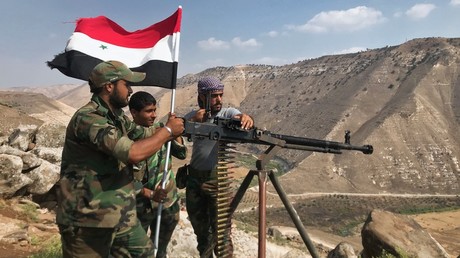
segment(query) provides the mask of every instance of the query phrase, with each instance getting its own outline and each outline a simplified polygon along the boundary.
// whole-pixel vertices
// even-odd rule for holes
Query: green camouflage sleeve
[[[80,116],[75,120],[75,135],[77,135],[82,142],[87,142],[93,144],[99,150],[109,155],[112,155],[126,164],[128,159],[129,152],[134,140],[145,138],[151,136],[155,132],[156,128],[146,128],[137,125],[131,121],[127,117],[123,117],[123,123],[126,134],[115,126],[113,122],[102,116],[95,114],[88,113]]]
[[[183,160],[186,158],[187,154],[187,146],[186,148],[185,144],[181,144],[175,140],[171,142],[171,155],[179,159]],[[185,143],[185,139],[182,137],[183,142]]]
[[[94,145],[95,148],[109,155],[113,155],[125,164],[128,159],[129,150],[133,142],[127,136],[123,136],[123,132],[112,124],[112,122],[106,118],[96,114],[88,113],[88,114],[79,116],[75,121],[75,134],[82,142],[86,142]],[[136,133],[141,135],[145,132],[142,130]]]

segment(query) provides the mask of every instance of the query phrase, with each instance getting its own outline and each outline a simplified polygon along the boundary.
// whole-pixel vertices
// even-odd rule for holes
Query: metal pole
[[[159,236],[160,229],[161,215],[163,207],[163,203],[159,203],[158,207],[157,208],[157,219],[155,228],[154,243],[154,256],[156,257],[157,252],[158,248]],[[169,165],[170,152],[171,148],[171,142],[170,140],[167,144],[167,149],[166,153],[165,166],[161,183],[161,189],[165,189]],[[176,83],[176,78],[177,77],[173,76],[172,81],[172,85],[175,85],[174,86],[171,93],[171,103],[170,112],[174,114],[175,100],[176,91],[175,87]],[[173,75],[177,75],[177,63],[173,63]]]
[[[173,64],[173,70],[171,80],[172,89],[171,96],[171,107],[170,109],[171,113],[174,113],[176,89],[177,81],[177,75],[179,55],[180,37],[180,33],[173,33],[172,45],[174,50],[172,58]],[[158,247],[161,216],[163,205],[162,203],[159,203],[158,207],[156,229],[155,227],[154,244],[154,256],[155,258],[157,253]],[[165,167],[164,172],[161,183],[161,188],[165,190],[166,178],[169,171],[168,166],[169,168],[169,161],[171,146],[170,140],[167,144],[167,149],[165,163]],[[177,25],[180,31],[182,15],[182,6],[178,6],[178,20],[176,20]]]
[[[265,258],[266,256],[266,215],[265,217],[266,211],[266,190],[267,176],[267,172],[265,171],[259,171],[258,175],[259,181],[259,233],[258,231],[259,236],[258,257],[261,258]]]
[[[157,217],[154,235],[154,252],[155,258],[157,253],[158,247],[160,228],[161,218],[163,207],[163,203],[159,202],[157,209]],[[163,173],[161,184],[161,189],[165,189],[166,186],[167,176],[169,173],[169,163],[171,147],[171,142],[170,140],[167,144],[166,152],[165,167]],[[171,113],[175,112],[174,111],[175,93],[175,89],[172,89],[171,104]]]
[[[285,193],[276,177],[273,173],[269,173],[269,177],[278,194],[296,227],[304,242],[313,258],[319,258],[319,256],[317,252],[305,229],[305,228],[297,214],[297,213],[292,205],[289,201],[286,194]]]

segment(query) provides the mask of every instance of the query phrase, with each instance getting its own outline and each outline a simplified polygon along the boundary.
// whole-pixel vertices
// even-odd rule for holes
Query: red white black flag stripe
[[[175,88],[175,81],[177,74],[178,53],[182,12],[181,6],[175,13],[161,22],[152,25],[144,29],[131,32],[127,31],[111,20],[103,16],[92,18],[79,18],[75,30],[68,42],[64,52],[58,55],[51,61],[47,62],[51,69],[55,68],[66,75],[78,79],[87,80],[93,68],[102,61],[113,60],[121,61],[133,70],[147,73],[146,79],[136,85],[151,86],[157,86],[170,89]]]

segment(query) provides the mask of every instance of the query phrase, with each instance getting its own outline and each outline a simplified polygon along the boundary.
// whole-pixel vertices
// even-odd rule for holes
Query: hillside
[[[75,109],[61,102],[49,98],[42,94],[29,91],[22,92],[10,91],[0,91],[0,115],[1,119],[0,126],[0,134],[7,135],[12,130],[16,128],[20,125],[41,125],[44,123],[54,123],[66,125],[75,111]]]
[[[346,151],[341,155],[325,154],[283,149],[278,154],[291,169],[287,176],[281,177],[281,181],[289,187],[288,191],[292,193],[337,191],[341,192],[448,193],[455,194],[460,192],[458,157],[460,153],[460,137],[458,127],[460,108],[456,105],[460,93],[459,70],[460,38],[426,38],[411,40],[397,46],[391,46],[350,54],[325,56],[284,66],[250,65],[211,68],[197,74],[191,74],[178,79],[175,112],[180,116],[196,107],[196,83],[199,78],[205,76],[217,76],[226,84],[224,102],[254,116],[257,128],[264,128],[276,133],[343,142],[345,130],[351,130],[351,143],[357,145],[372,144],[375,150],[373,155],[366,155],[356,152]],[[76,109],[90,98],[88,86],[84,84],[67,91],[56,92],[56,99]],[[157,97],[160,117],[166,115],[170,108],[171,91],[153,87],[135,87],[134,90],[148,90]],[[259,146],[243,145],[252,152],[264,150]],[[297,180],[307,175],[309,180]]]
[[[370,157],[354,151],[338,155],[312,153],[304,151],[283,150],[279,153],[294,169],[280,180],[289,187],[288,191],[298,193],[316,191],[424,193],[460,193],[458,160],[460,137],[458,130],[458,100],[460,89],[459,72],[460,39],[429,38],[411,40],[401,45],[381,48],[353,54],[328,56],[284,66],[251,65],[234,67],[219,67],[207,70],[193,76],[182,77],[179,81],[177,99],[177,114],[185,113],[195,106],[196,81],[198,77],[210,75],[219,77],[226,85],[224,101],[237,107],[253,116],[259,128],[265,128],[273,132],[304,137],[342,141],[345,129],[351,131],[351,142],[356,145],[373,144],[375,151]],[[297,180],[307,175],[309,180]]]

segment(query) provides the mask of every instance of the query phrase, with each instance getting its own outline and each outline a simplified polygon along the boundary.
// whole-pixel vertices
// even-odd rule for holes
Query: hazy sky
[[[368,1],[348,0],[210,0],[190,0],[186,1],[164,0],[138,0],[132,1],[108,0],[4,0],[0,2],[0,88],[21,86],[32,87],[71,83],[81,85],[84,81],[70,78],[55,70],[50,70],[45,63],[64,50],[67,41],[75,27],[75,20],[82,17],[93,17],[104,15],[129,31],[142,29],[162,20],[174,13],[180,4],[183,9],[179,61],[179,77],[189,73],[196,73],[215,66],[229,66],[241,64],[265,64],[282,65],[330,54],[337,54],[401,44],[410,39],[429,37],[460,37],[460,0],[403,0],[372,0]]]

